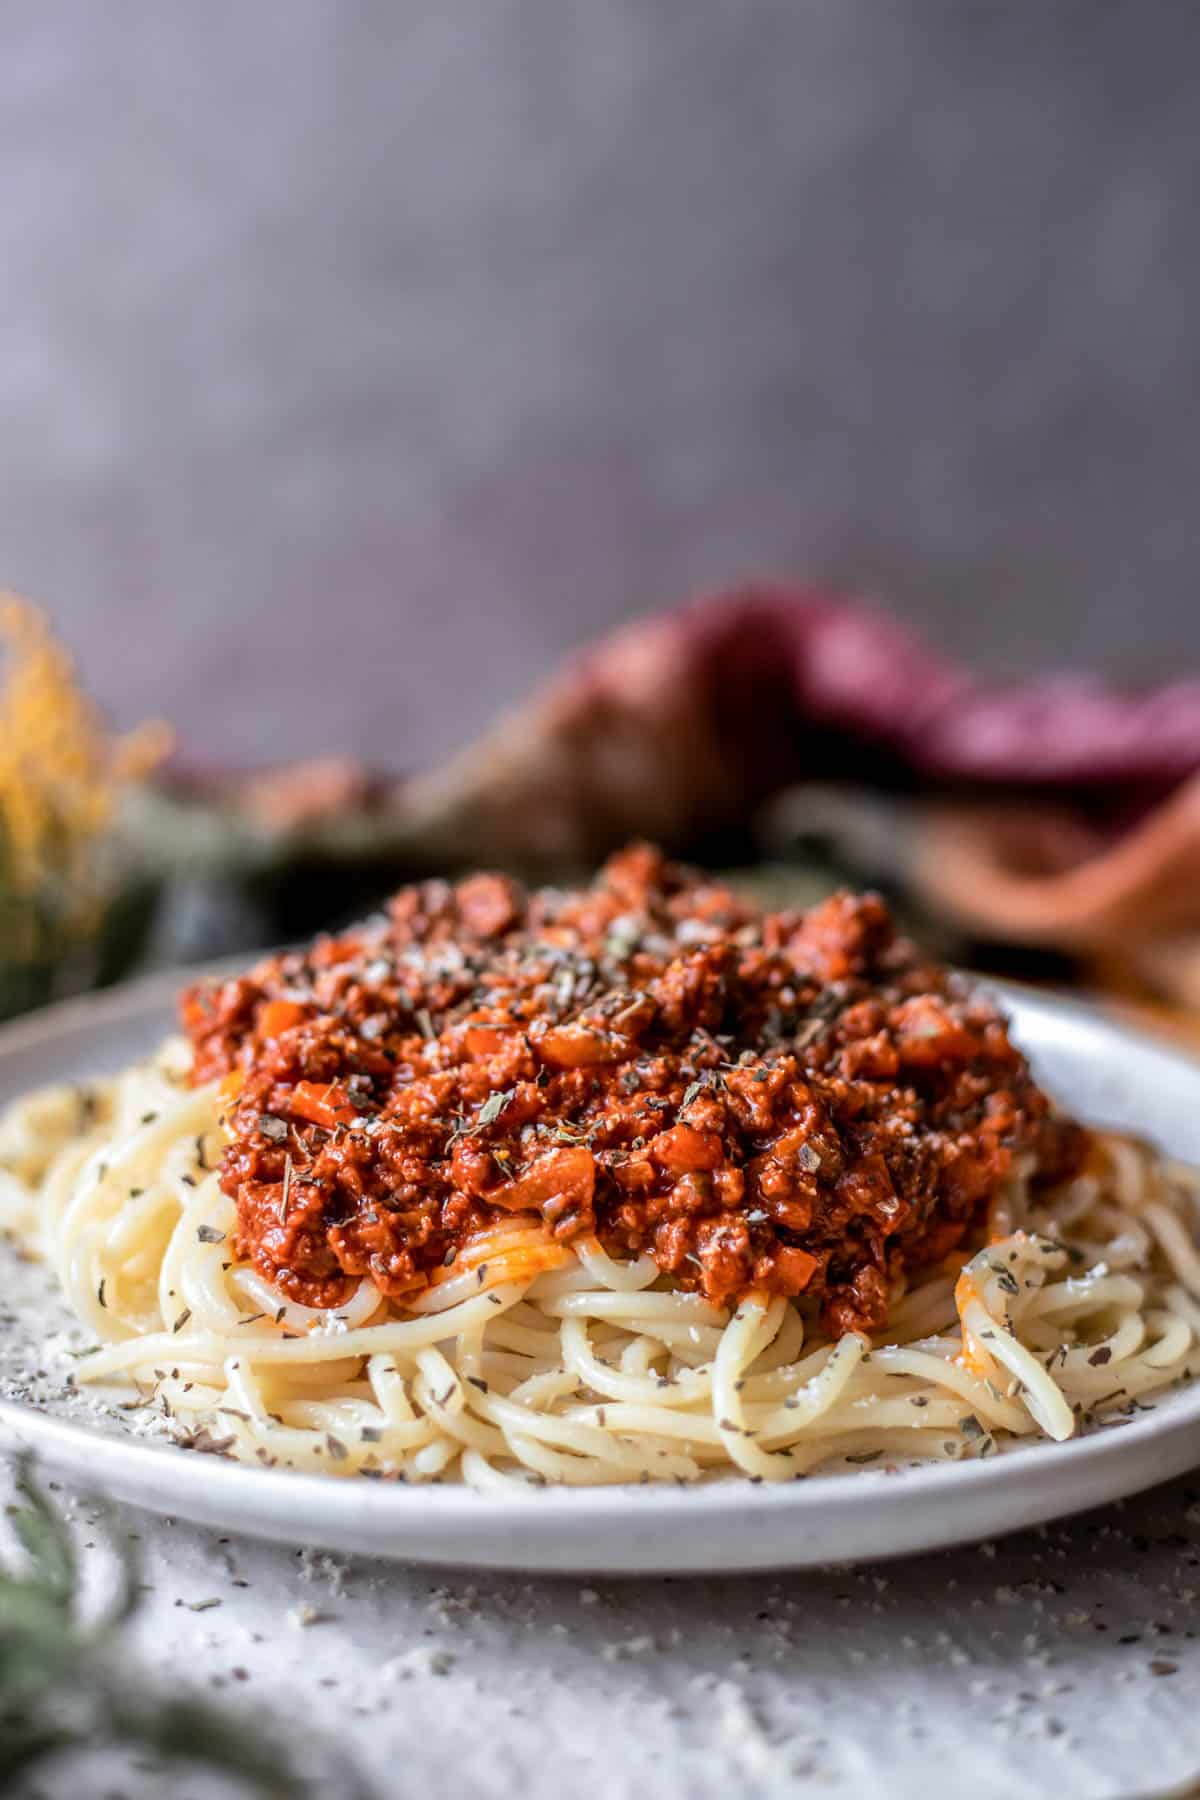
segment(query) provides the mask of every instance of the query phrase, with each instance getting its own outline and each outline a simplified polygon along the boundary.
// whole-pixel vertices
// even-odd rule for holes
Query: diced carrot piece
[[[544,1233],[539,1237],[530,1232],[519,1234],[511,1240],[492,1240],[464,1246],[453,1263],[436,1269],[429,1278],[429,1286],[435,1288],[482,1266],[486,1267],[489,1287],[501,1280],[524,1279],[550,1268],[566,1266],[573,1258],[573,1251],[556,1244]]]
[[[944,1002],[934,994],[916,995],[901,1003],[895,1010],[893,1021],[896,1045],[902,1065],[913,1067],[931,1067],[943,1062],[969,1062],[979,1051],[979,1042],[966,1026],[955,1018]]]
[[[566,1266],[574,1260],[572,1251],[565,1247],[552,1245],[503,1253],[488,1261],[489,1286],[505,1281],[529,1280],[541,1273]]]
[[[968,1307],[975,1303],[982,1304],[982,1296],[973,1272],[964,1267],[955,1285],[954,1300],[960,1321],[963,1345],[958,1359],[970,1372],[987,1377],[993,1366],[992,1361],[965,1323],[965,1314]]]
[[[302,1022],[308,1015],[305,1007],[296,1002],[282,999],[268,1001],[259,1012],[256,1024],[258,1037],[266,1039],[278,1037],[281,1033]]]
[[[243,1070],[236,1068],[229,1071],[221,1080],[218,1087],[218,1093],[221,1103],[227,1105],[231,1104],[236,1100],[244,1085],[245,1076]]]
[[[206,988],[197,988],[185,992],[180,1001],[179,1010],[181,1023],[190,1036],[199,1036],[213,1023],[213,1010],[211,994]]]
[[[595,1165],[591,1152],[587,1148],[580,1147],[551,1153],[523,1175],[488,1192],[485,1197],[488,1204],[513,1212],[551,1209],[557,1211],[574,1200],[582,1206],[590,1203],[594,1191]]]
[[[332,1129],[339,1123],[348,1123],[356,1117],[356,1109],[348,1102],[344,1093],[335,1083],[324,1085],[308,1081],[301,1081],[293,1088],[288,1109],[293,1115],[327,1129]]]
[[[648,1147],[649,1155],[668,1171],[681,1174],[697,1170],[710,1171],[720,1167],[723,1157],[723,1144],[719,1133],[699,1130],[686,1124],[679,1124],[655,1135]]]
[[[612,1032],[577,1023],[549,1028],[537,1041],[536,1048],[542,1060],[552,1066],[568,1069],[600,1065],[620,1060],[628,1052],[628,1040]]]
[[[798,1246],[781,1246],[776,1253],[775,1260],[776,1272],[786,1284],[786,1291],[794,1294],[803,1291],[808,1285],[818,1265],[818,1259]]]

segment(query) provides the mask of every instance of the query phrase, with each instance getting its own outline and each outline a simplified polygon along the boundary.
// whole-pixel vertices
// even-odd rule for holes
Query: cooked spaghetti
[[[462,1478],[476,1487],[691,1480],[722,1471],[779,1481],[827,1466],[981,1456],[1022,1435],[1061,1439],[1200,1369],[1200,1180],[1127,1138],[1083,1130],[1053,1113],[991,1002],[898,939],[881,901],[842,895],[807,914],[766,914],[635,847],[610,863],[592,890],[527,895],[499,876],[407,889],[367,924],[183,997],[184,1037],[112,1080],[30,1095],[0,1122],[1,1220],[51,1258],[73,1311],[98,1341],[76,1364],[77,1379],[126,1384],[186,1442],[264,1464],[411,1480]]]

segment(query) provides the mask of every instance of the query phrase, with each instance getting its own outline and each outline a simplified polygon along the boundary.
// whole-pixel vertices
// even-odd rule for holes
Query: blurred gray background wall
[[[1200,236],[1200,6],[1091,0],[695,0],[217,0],[44,7],[19,0],[0,16],[0,576],[47,602],[116,718],[167,712],[195,750],[231,761],[342,747],[399,765],[440,755],[577,643],[621,618],[750,573],[825,579],[885,596],[946,643],[996,668],[1087,662],[1140,676],[1200,660]]]

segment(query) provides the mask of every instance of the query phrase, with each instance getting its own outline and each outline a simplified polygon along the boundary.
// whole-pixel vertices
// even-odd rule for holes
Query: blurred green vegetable
[[[66,1526],[35,1481],[27,1457],[16,1468],[17,1503],[8,1508],[13,1532],[24,1552],[25,1567],[0,1567],[0,1791],[9,1792],[17,1779],[51,1756],[119,1743],[168,1761],[184,1762],[240,1778],[249,1791],[286,1800],[305,1791],[282,1752],[256,1725],[252,1732],[210,1704],[186,1696],[161,1694],[121,1649],[121,1632],[139,1602],[139,1571],[127,1540],[110,1531],[108,1545],[117,1577],[116,1591],[99,1616],[85,1623],[79,1613],[79,1576],[72,1541]]]

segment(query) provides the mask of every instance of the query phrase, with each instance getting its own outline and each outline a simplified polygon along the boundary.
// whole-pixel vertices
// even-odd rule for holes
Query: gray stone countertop
[[[126,1510],[121,1527],[140,1534],[148,1589],[131,1645],[153,1679],[206,1691],[285,1740],[319,1793],[349,1793],[348,1763],[370,1794],[623,1800],[648,1794],[682,1800],[771,1795],[902,1799],[965,1793],[973,1800],[1113,1800],[1186,1791],[1200,1766],[1200,1480],[1183,1479],[1129,1502],[978,1547],[896,1562],[760,1577],[619,1581],[530,1578],[422,1569],[257,1543]],[[89,1792],[203,1797],[228,1790],[186,1773],[169,1777],[107,1757]],[[43,1778],[37,1792],[52,1800],[81,1792],[79,1764]],[[86,1542],[91,1512],[62,1489]]]

